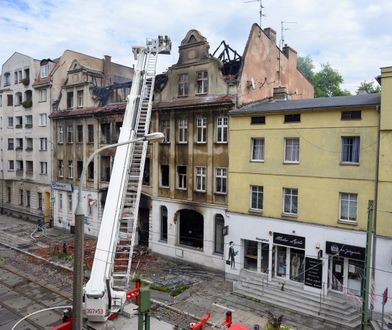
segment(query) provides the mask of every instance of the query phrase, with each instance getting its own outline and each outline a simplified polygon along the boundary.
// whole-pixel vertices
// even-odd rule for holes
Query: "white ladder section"
[[[128,181],[127,188],[123,197],[123,204],[121,214],[118,239],[113,265],[113,289],[123,291],[129,287],[130,275],[136,232],[138,221],[138,212],[141,193],[143,173],[148,144],[146,140],[145,142],[134,144],[127,173],[128,177]],[[149,133],[153,92],[153,88],[155,80],[155,74],[157,59],[157,53],[147,53],[144,73],[142,75],[142,79],[137,114],[133,129],[135,133],[133,138],[140,138]]]

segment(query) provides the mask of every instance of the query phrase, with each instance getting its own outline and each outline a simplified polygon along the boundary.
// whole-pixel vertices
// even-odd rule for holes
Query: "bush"
[[[22,106],[25,108],[31,108],[32,106],[32,100],[27,100],[23,102],[22,101]]]

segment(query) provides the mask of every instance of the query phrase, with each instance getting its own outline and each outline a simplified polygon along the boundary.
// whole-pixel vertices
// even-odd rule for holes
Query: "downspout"
[[[372,234],[373,238],[372,245],[372,259],[371,278],[374,284],[375,282],[375,275],[376,253],[376,248],[377,226],[377,221],[378,199],[378,193],[379,173],[379,169],[380,147],[380,128],[381,116],[380,105],[376,105],[376,109],[378,116],[377,136],[376,159],[375,183],[374,190],[374,209]]]

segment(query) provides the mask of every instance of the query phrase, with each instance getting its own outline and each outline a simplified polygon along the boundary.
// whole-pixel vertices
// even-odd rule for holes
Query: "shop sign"
[[[305,237],[296,236],[294,235],[290,235],[279,233],[273,233],[273,243],[287,246],[301,249],[305,249]]]
[[[64,183],[52,181],[52,189],[57,190],[61,190],[71,192],[73,191],[73,187],[72,184],[68,183]]]
[[[322,266],[323,262],[319,259],[306,257],[305,260],[305,285],[320,289],[322,288]]]
[[[361,260],[365,260],[366,249],[362,247],[348,245],[334,242],[326,241],[326,253],[342,257],[346,257],[352,259]]]

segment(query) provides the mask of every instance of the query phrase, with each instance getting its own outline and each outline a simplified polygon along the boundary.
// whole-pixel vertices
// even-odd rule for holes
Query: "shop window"
[[[261,259],[260,264],[261,272],[264,273],[268,273],[269,261],[269,244],[265,243],[261,243]]]
[[[244,268],[247,269],[256,271],[257,269],[257,258],[258,242],[254,241],[246,240],[244,240]]]
[[[277,246],[276,255],[277,264],[276,265],[276,275],[279,277],[286,277],[286,264],[287,252],[287,248],[282,246]]]
[[[360,138],[359,136],[356,136],[352,137],[343,137],[341,138],[342,142],[342,149],[341,162],[347,164],[358,164],[359,162],[360,150]]]
[[[160,185],[162,187],[169,187],[169,165],[161,165]]]
[[[218,254],[223,254],[224,252],[224,237],[223,233],[224,227],[224,217],[220,214],[216,214],[215,217],[215,231],[214,248],[214,252]]]
[[[331,289],[342,292],[344,287],[344,258],[336,256],[332,257],[331,265],[332,271],[331,269],[331,274],[330,285]]]
[[[191,210],[180,210],[178,214],[180,226],[179,231],[179,244],[199,249],[203,249],[204,237],[204,221],[203,216],[199,213],[195,211]]]
[[[304,251],[302,250],[295,249],[291,248],[290,251],[290,279],[294,281],[300,282],[304,282],[304,261],[305,263],[304,255]]]
[[[349,259],[348,262],[348,292],[357,296],[362,296],[362,293],[363,281],[365,277],[364,268],[364,262],[362,261]]]
[[[160,240],[163,241],[167,242],[168,236],[168,212],[166,207],[165,206],[161,206],[161,214],[160,233]]]

